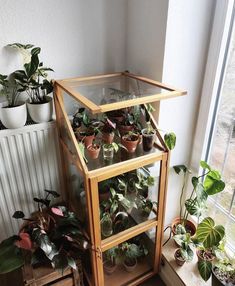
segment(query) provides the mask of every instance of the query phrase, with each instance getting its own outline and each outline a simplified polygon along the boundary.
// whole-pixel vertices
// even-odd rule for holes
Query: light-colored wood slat
[[[67,93],[71,96],[77,100],[83,105],[87,108],[93,113],[97,113],[101,112],[101,111],[100,107],[95,104],[91,101],[69,86],[68,84],[62,83],[58,81],[55,81],[56,86],[57,85]]]
[[[83,77],[68,78],[60,80],[59,81],[61,82],[76,81],[80,82],[78,81],[86,81],[98,79],[114,77],[122,76],[124,74],[121,72],[117,72],[115,73],[107,74],[95,75]]]
[[[102,112],[106,112],[120,109],[143,104],[148,103],[153,103],[153,102],[167,99],[175,97],[184,95],[185,94],[180,91],[172,91],[164,93],[140,97],[138,98],[127,100],[113,103],[102,105],[100,105],[100,110],[93,113]]]
[[[82,167],[84,173],[87,174],[88,170],[86,165],[83,159],[83,157],[79,148],[78,145],[76,138],[73,131],[69,120],[66,112],[64,108],[64,106],[61,98],[56,96],[55,100],[57,100],[57,104],[58,103],[62,113],[64,119],[64,123],[66,127],[68,130],[68,134],[72,143],[73,143],[75,149],[78,156],[78,160],[79,160]]]
[[[124,72],[123,75],[124,75],[131,78],[136,79],[149,84],[154,85],[161,88],[171,91],[176,91],[180,93],[182,95],[186,95],[187,93],[187,91],[178,89],[174,87],[167,84],[164,84],[160,82],[150,79],[140,76],[136,75],[126,72]]]
[[[136,279],[132,282],[128,283],[128,286],[131,286],[142,285],[140,284],[154,276],[156,273],[157,272],[151,271],[153,272],[146,273],[146,274],[141,276],[141,277]]]
[[[157,227],[156,240],[155,258],[153,259],[155,260],[154,267],[154,271],[158,272],[160,267],[162,248],[162,240],[163,236],[164,220],[165,209],[166,191],[166,183],[168,155],[169,154],[165,153],[161,162],[160,177],[159,189],[158,202],[158,219],[159,223]]]
[[[117,234],[103,240],[102,239],[101,246],[102,252],[103,252],[123,242],[140,234],[152,228],[157,226],[158,222],[157,223],[156,218],[153,218],[153,219],[143,222],[129,229],[123,231]]]
[[[104,180],[127,172],[141,167],[155,162],[161,160],[164,153],[162,151],[158,151],[160,152],[157,152],[146,155],[136,158],[121,162],[114,165],[107,166],[96,170],[90,171],[89,172],[88,176],[91,178],[96,178],[99,182]]]

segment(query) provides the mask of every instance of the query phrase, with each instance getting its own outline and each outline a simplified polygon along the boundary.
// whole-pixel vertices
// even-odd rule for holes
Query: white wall
[[[12,42],[31,43],[40,46],[42,49],[41,57],[45,65],[52,67],[56,72],[50,76],[54,78],[61,78],[100,73],[112,71],[119,71],[125,69],[125,36],[126,31],[125,27],[126,11],[127,4],[126,0],[72,0],[68,1],[64,0],[26,0],[22,1],[8,0],[0,0],[0,25],[1,29],[0,34],[0,73],[8,73],[16,68],[20,67],[21,61],[16,59],[15,54],[2,47]]]
[[[176,0],[169,0],[167,28],[162,81],[177,87],[188,90],[188,95],[186,96],[161,102],[159,122],[160,126],[165,130],[172,130],[176,133],[177,139],[176,148],[173,150],[171,158],[171,165],[182,164],[188,165],[191,156],[193,140],[197,115],[200,101],[202,85],[208,49],[210,39],[211,25],[213,17],[215,1],[211,0]],[[169,179],[168,195],[167,200],[166,223],[170,223],[178,212],[179,204],[180,184],[182,183],[179,178],[172,170]]]

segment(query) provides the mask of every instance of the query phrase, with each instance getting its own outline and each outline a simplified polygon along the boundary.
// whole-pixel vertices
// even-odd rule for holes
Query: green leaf
[[[119,149],[119,147],[117,143],[113,142],[112,145],[112,146],[114,149],[115,153],[117,153]]]
[[[197,199],[198,202],[202,202],[207,200],[208,196],[207,192],[206,192],[202,183],[198,183],[195,190],[196,191]]]
[[[71,257],[67,257],[68,263],[69,266],[75,270],[77,269],[76,263],[74,259]]]
[[[220,242],[223,238],[225,234],[225,230],[223,226],[221,225],[219,225],[215,226],[215,223],[213,219],[209,217],[207,217],[199,224],[196,232],[196,236],[199,242],[200,241],[202,243],[205,248],[210,248],[214,246],[218,246]]]
[[[213,170],[207,175],[204,181],[204,185],[203,183],[206,192],[207,192],[208,195],[213,195],[218,193],[224,190],[225,186],[225,184],[221,179],[220,173],[217,171]]]
[[[212,170],[211,169],[211,167],[204,161],[200,161],[200,166],[204,169]]]
[[[41,48],[37,47],[33,48],[31,51],[31,55],[37,55],[41,52]],[[38,65],[39,65],[39,64],[38,63]]]
[[[15,211],[15,212],[12,217],[17,219],[21,219],[25,217],[24,213],[21,211]]]
[[[119,202],[115,201],[111,204],[110,210],[110,214],[113,215],[116,211],[118,208],[118,203]]]
[[[59,253],[58,255],[54,256],[53,261],[52,259],[52,264],[55,269],[62,273],[62,276],[64,272],[68,267],[69,266],[67,256],[63,253]]]
[[[44,191],[50,194],[55,198],[56,198],[60,197],[60,193],[59,195],[56,191],[47,190],[45,189]]]
[[[198,261],[198,269],[200,274],[204,281],[206,281],[210,278],[212,270],[212,263],[210,261],[204,260],[200,260],[202,261]]]
[[[176,165],[174,166],[173,167],[174,171],[178,174],[180,174],[181,170],[184,174],[185,173],[190,170],[184,165]]]
[[[21,49],[25,49],[26,51],[26,49],[30,49],[35,45],[28,44],[24,45],[19,43],[14,43],[12,44],[8,44],[7,47],[9,47]]]
[[[192,177],[191,181],[194,188],[194,190],[197,186],[199,182],[198,178],[196,177]]]
[[[176,142],[176,135],[172,132],[170,133],[168,133],[164,135],[164,139],[165,143],[170,150],[173,150],[175,146]]]
[[[194,215],[198,217],[200,217],[205,209],[205,203],[203,202],[198,202],[197,199],[189,199],[185,201],[185,205],[186,209],[190,215]]]
[[[181,249],[181,255],[184,260],[190,262],[188,261],[192,261],[194,254],[193,250],[189,247],[186,248],[188,249]]]

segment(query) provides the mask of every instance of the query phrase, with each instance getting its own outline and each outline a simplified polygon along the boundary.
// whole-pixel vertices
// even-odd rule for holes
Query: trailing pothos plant
[[[217,251],[219,249],[219,245],[223,242],[223,239],[225,235],[225,230],[223,226],[221,225],[215,225],[214,221],[211,217],[207,217],[198,225],[196,233],[196,238],[199,243],[201,243],[201,245],[198,250],[198,255],[199,259],[198,264],[198,269],[200,274],[203,279],[203,280],[207,281],[210,277],[212,272],[212,260],[215,258],[216,254],[216,249]]]
[[[24,255],[26,251],[31,254],[31,264],[49,263],[57,270],[62,272],[69,267],[76,269],[76,260],[82,252],[88,248],[89,246],[87,239],[82,232],[81,224],[77,217],[64,206],[59,206],[49,207],[51,202],[50,197],[56,198],[60,195],[54,191],[45,190],[46,193],[45,198],[34,198],[34,200],[38,206],[38,211],[34,213],[27,219],[22,211],[16,211],[12,217],[16,219],[22,219],[24,223],[21,228],[18,235],[14,235],[1,242],[0,247],[0,273],[5,273],[10,272],[20,267],[24,264]]]
[[[189,198],[185,202],[184,207],[185,205],[184,215],[181,207],[180,212],[182,221],[182,225],[178,225],[178,229],[180,229],[180,232],[183,233],[185,232],[184,225],[189,215],[193,215],[193,216],[197,217],[199,223],[199,221],[206,209],[206,205],[208,197],[219,193],[224,190],[225,186],[225,182],[221,179],[221,175],[218,170],[213,170],[205,161],[201,161],[200,166],[203,170],[202,175],[198,176],[193,176],[191,180],[192,184],[192,191]],[[182,170],[185,177],[187,172],[190,172],[188,168],[184,165],[174,166],[175,171],[179,174]],[[183,184],[181,195],[181,200],[180,204],[182,205],[182,199],[184,186]]]
[[[53,86],[52,82],[47,79],[48,74],[46,73],[49,71],[53,71],[51,68],[43,66],[43,62],[39,61],[39,55],[41,51],[41,47],[35,47],[31,44],[25,45],[18,43],[14,43],[7,46],[18,50],[23,54],[25,62],[24,63],[24,69],[15,71],[13,74],[15,79],[17,83],[20,87],[19,92],[26,92],[28,95],[31,103],[42,103],[47,102],[46,95],[53,91]]]

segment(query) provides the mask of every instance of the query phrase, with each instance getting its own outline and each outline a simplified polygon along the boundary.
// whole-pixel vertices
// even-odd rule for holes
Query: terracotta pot
[[[196,249],[196,253],[198,258],[198,262],[201,261],[208,261],[212,262],[215,258],[215,254],[214,256],[213,253],[211,257],[205,257],[202,255],[204,252],[204,250],[198,249]]]
[[[148,152],[152,150],[154,142],[155,142],[156,133],[153,129],[150,134],[148,134],[147,129],[143,129],[142,131],[143,141],[143,150],[146,152]]]
[[[129,263],[131,262],[125,260],[123,263],[124,266],[126,271],[129,272],[133,272],[135,269],[137,265],[137,259],[135,258],[133,258],[133,263]]]
[[[104,272],[109,275],[110,275],[116,270],[117,266],[118,265],[114,264],[110,261],[106,260],[106,262],[105,260],[103,264]]]
[[[19,103],[19,105],[18,106],[10,107],[2,107],[1,110],[1,119],[2,123],[6,128],[10,129],[14,129],[22,127],[25,125],[27,117],[27,113],[26,104],[24,103]]]
[[[47,122],[51,120],[52,119],[53,109],[53,102],[51,97],[47,96],[46,97],[47,102],[41,103],[29,103],[31,102],[27,101],[27,106],[29,114],[33,121],[37,123]]]
[[[184,266],[182,265],[186,262],[185,261],[181,256],[180,254],[180,250],[178,247],[178,250],[177,248],[174,254],[174,255],[177,265],[182,266]]]
[[[125,146],[129,153],[134,153],[136,149],[139,142],[139,135],[132,135],[132,138],[130,138],[134,140],[129,140],[129,135],[124,135],[121,140],[123,145]]]
[[[185,224],[186,231],[190,233],[192,237],[196,232],[196,227],[194,223],[188,220],[187,221],[186,219]],[[175,236],[176,234],[175,229],[178,224],[182,223],[182,219],[181,219],[178,217],[174,219],[171,226],[172,227],[172,231]]]
[[[85,136],[84,141],[84,143],[86,148],[91,145],[92,145],[93,139],[94,141],[95,135],[93,134],[91,135]]]
[[[130,125],[125,126],[127,125],[119,125],[118,127],[119,133],[120,131],[121,136],[127,134],[129,132],[134,130],[134,126]]]
[[[107,144],[111,144],[113,141],[114,137],[114,133],[113,132],[111,133],[107,133],[103,132],[102,135],[102,141]]]
[[[99,145],[93,144],[91,146],[90,144],[87,148],[88,153],[90,158],[93,159],[97,159],[99,155],[100,151],[100,149],[101,149]]]

